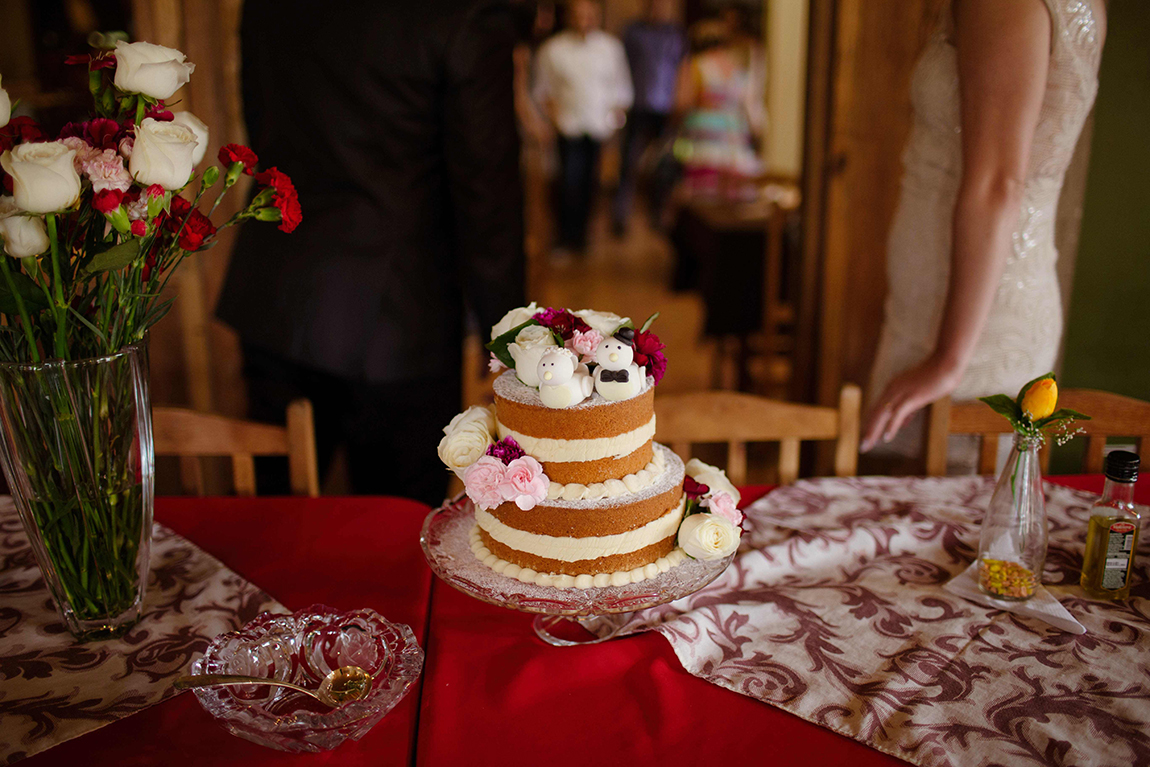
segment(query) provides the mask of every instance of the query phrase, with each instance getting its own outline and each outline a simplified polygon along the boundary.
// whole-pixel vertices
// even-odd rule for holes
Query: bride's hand
[[[902,372],[889,383],[868,414],[861,449],[864,453],[873,448],[880,438],[889,443],[903,426],[908,418],[921,408],[953,392],[961,379],[961,371],[932,357],[921,363]]]

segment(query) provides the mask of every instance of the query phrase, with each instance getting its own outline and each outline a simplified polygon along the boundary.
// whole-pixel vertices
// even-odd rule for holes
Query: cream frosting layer
[[[663,447],[655,443],[652,460],[644,469],[617,479],[609,479],[604,482],[587,485],[576,483],[563,484],[555,482],[550,483],[547,496],[548,500],[595,500],[620,497],[629,493],[637,493],[657,482],[665,470],[666,460]]]
[[[476,507],[475,515],[478,526],[495,540],[512,549],[543,558],[567,562],[574,562],[630,553],[654,544],[675,534],[682,520],[686,498],[685,494],[676,506],[660,517],[634,530],[612,535],[578,538],[566,536],[549,536],[530,533],[508,526],[487,511]]]
[[[521,446],[526,453],[543,462],[562,463],[595,461],[607,458],[619,459],[636,451],[654,437],[656,420],[653,414],[650,420],[646,425],[632,431],[610,437],[590,439],[559,439],[534,437],[522,434],[510,429],[497,420],[496,424],[499,438],[512,437]]]
[[[543,573],[508,562],[494,554],[484,545],[478,524],[472,528],[470,541],[471,549],[478,559],[497,573],[524,583],[560,589],[571,588],[587,589],[594,587],[622,586],[654,578],[687,560],[686,554],[679,548],[649,564],[631,570],[612,573],[584,574],[576,575]]]

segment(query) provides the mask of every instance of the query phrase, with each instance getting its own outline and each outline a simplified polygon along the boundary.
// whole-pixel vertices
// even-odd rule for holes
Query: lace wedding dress
[[[1018,390],[1025,382],[1052,369],[1062,334],[1062,310],[1055,266],[1058,254],[1054,242],[1055,215],[1064,175],[1097,91],[1102,32],[1096,15],[1102,0],[1044,0],[1052,20],[1051,50],[1045,94],[1032,144],[1023,198],[1004,270],[988,320],[969,366],[953,397],[958,400]],[[884,323],[867,393],[873,400],[896,374],[926,358],[934,348],[946,298],[951,253],[952,223],[961,170],[959,75],[952,38],[952,17],[948,3],[940,29],[930,39],[915,68],[910,89],[915,121],[904,156],[901,195],[888,240],[888,287]],[[923,422],[921,415],[890,446],[897,454],[916,455],[921,451]]]

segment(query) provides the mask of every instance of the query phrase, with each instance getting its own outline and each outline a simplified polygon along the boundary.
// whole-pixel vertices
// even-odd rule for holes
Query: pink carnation
[[[549,481],[543,472],[542,465],[532,456],[523,456],[512,461],[506,467],[505,475],[499,489],[504,500],[514,501],[519,508],[525,511],[534,508],[538,503],[546,498],[549,485]]]
[[[84,173],[84,165],[100,155],[100,150],[94,148],[84,140],[78,137],[71,136],[59,140],[67,147],[75,151],[74,160],[74,166],[77,173],[80,174]]]
[[[507,471],[507,467],[498,459],[488,456],[482,456],[464,471],[463,478],[466,494],[478,508],[488,510],[498,507],[505,499],[501,492]]]
[[[593,357],[599,344],[603,339],[602,333],[593,329],[586,331],[575,330],[571,343],[573,350],[579,353],[582,357],[589,358]]]
[[[488,363],[489,372],[498,372],[507,366],[492,353]]]
[[[109,189],[115,189],[122,192],[127,190],[131,187],[132,179],[124,165],[123,159],[115,150],[107,149],[93,154],[82,163],[82,169],[91,181],[93,188],[96,193]]]
[[[730,494],[723,492],[717,492],[709,498],[701,502],[701,505],[709,508],[711,512],[728,520],[734,526],[739,526],[743,518],[743,514],[738,509],[735,500]]]

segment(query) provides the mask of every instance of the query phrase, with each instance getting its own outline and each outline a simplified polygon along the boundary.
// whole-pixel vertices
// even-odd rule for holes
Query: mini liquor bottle
[[[1141,518],[1133,501],[1135,482],[1138,475],[1140,459],[1138,455],[1128,451],[1113,451],[1107,455],[1104,466],[1105,482],[1103,496],[1092,509],[1087,534],[1083,568],[1080,583],[1085,592],[1091,597],[1110,600],[1125,600],[1129,594],[1132,569],[1139,538]]]

